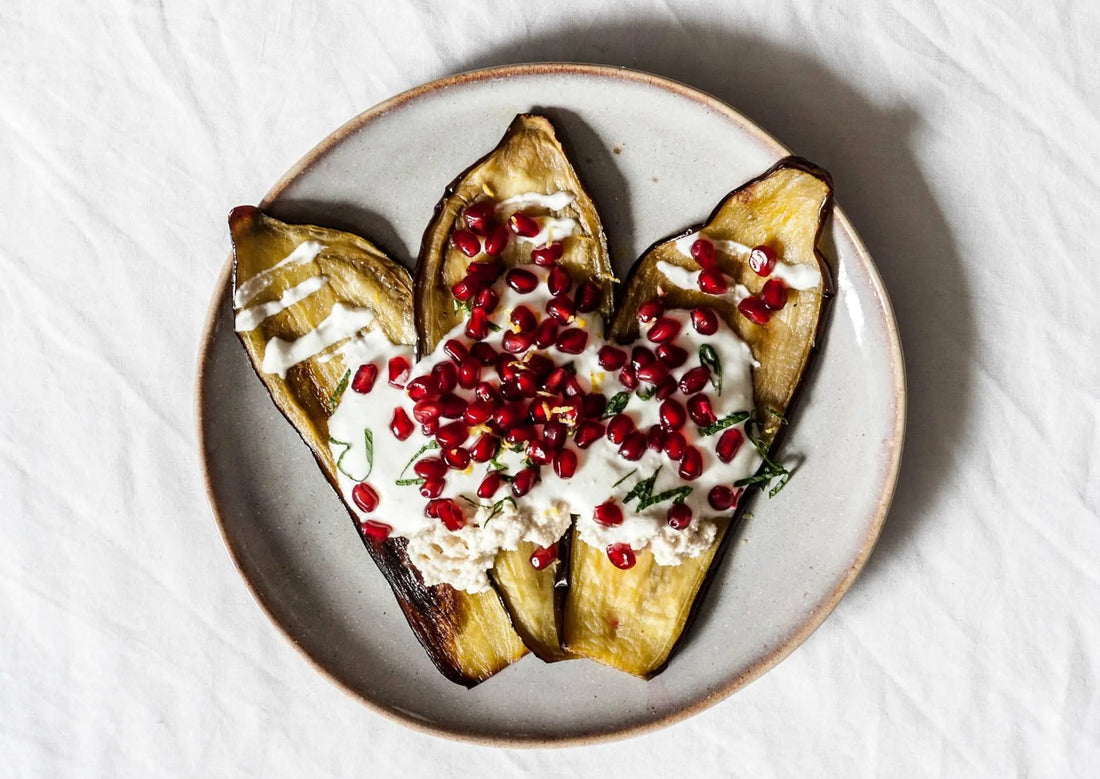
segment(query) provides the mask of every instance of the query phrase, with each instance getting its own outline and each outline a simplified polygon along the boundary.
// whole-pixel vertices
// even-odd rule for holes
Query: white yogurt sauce
[[[294,365],[318,354],[333,345],[356,334],[359,330],[372,324],[376,318],[372,309],[349,306],[337,301],[329,315],[315,329],[293,341],[289,341],[276,337],[269,339],[265,348],[262,366],[263,373],[276,374],[285,379],[288,370]]]
[[[533,192],[523,193],[500,201],[496,206],[497,212],[513,212],[532,207],[544,208],[550,211],[560,211],[572,204],[575,200],[575,196],[572,192],[560,191],[546,195]]]
[[[235,331],[240,332],[252,331],[268,318],[277,314],[311,295],[326,285],[329,280],[325,275],[310,276],[299,284],[284,291],[278,300],[272,301],[241,310],[237,314],[235,318]]]
[[[796,290],[804,290],[816,288],[822,281],[820,270],[816,267],[799,263],[794,264],[778,259],[770,276],[782,279],[789,288]],[[734,241],[714,238],[702,232],[694,232],[673,241],[676,248],[682,255],[693,259],[690,251],[693,243],[701,237],[711,242],[718,251],[747,261],[752,248]]]
[[[661,260],[657,264],[657,268],[673,286],[677,286],[685,289],[698,290],[698,282],[701,271],[690,271],[678,265]],[[726,291],[728,292],[713,297],[729,300],[735,305],[751,295],[750,291],[743,284],[735,284]]]
[[[305,241],[297,246],[290,254],[275,265],[242,282],[234,292],[234,306],[239,309],[244,307],[269,287],[270,283],[280,272],[294,266],[312,262],[324,248],[324,244],[314,241]]]

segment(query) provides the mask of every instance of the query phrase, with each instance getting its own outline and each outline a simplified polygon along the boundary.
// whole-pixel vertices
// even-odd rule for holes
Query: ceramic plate
[[[822,350],[783,453],[805,459],[789,486],[774,500],[758,495],[732,543],[690,637],[664,673],[647,683],[586,660],[546,665],[530,655],[471,691],[451,683],[437,672],[409,630],[382,575],[375,569],[346,513],[299,437],[273,406],[233,333],[227,268],[215,292],[199,365],[198,408],[201,447],[214,515],[244,579],[273,621],[318,668],[374,709],[413,727],[444,735],[502,744],[560,744],[622,735],[672,722],[714,704],[769,669],[805,639],[831,611],[864,564],[878,535],[894,490],[904,425],[904,382],[900,346],[889,301],[871,259],[839,207],[825,233],[823,249],[837,269],[838,292]],[[330,135],[272,189],[261,205],[279,218],[348,229],[368,237],[411,266],[434,206],[453,177],[496,145],[515,113],[545,112],[560,129],[601,212],[619,277],[653,241],[703,219],[727,192],[765,169],[789,151],[734,110],[704,93],[651,75],[607,67],[539,64],[479,71],[424,85],[367,111]],[[842,203],[845,181],[835,182]]]

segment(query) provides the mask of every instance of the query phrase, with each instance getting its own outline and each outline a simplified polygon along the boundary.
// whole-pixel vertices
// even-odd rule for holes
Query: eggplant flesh
[[[760,176],[727,195],[704,224],[684,234],[702,231],[708,238],[734,241],[748,247],[768,244],[787,263],[812,266],[820,270],[822,281],[814,288],[790,292],[787,304],[764,325],[755,324],[739,313],[733,301],[669,284],[657,263],[667,262],[695,272],[701,267],[675,247],[676,236],[658,242],[636,263],[628,279],[611,329],[610,338],[626,344],[638,337],[638,308],[662,292],[668,309],[708,306],[716,311],[749,346],[759,366],[753,369],[754,428],[761,451],[771,455],[812,354],[825,307],[833,292],[830,270],[816,246],[832,207],[832,185],[828,174],[805,160],[787,157]],[[702,594],[722,556],[731,525],[744,511],[746,494],[732,517],[717,518],[717,538],[703,554],[674,566],[658,566],[649,551],[638,552],[635,566],[623,571],[613,565],[603,550],[592,547],[575,536],[563,630],[564,646],[572,652],[647,679],[663,670],[696,613]],[[759,293],[765,281],[744,260],[719,252],[718,265],[733,283],[744,285],[752,294]]]
[[[282,293],[312,277],[325,276],[329,282],[286,309],[266,318],[252,329],[238,333],[254,367],[278,407],[310,447],[323,472],[338,494],[336,467],[328,443],[328,421],[347,369],[341,356],[326,350],[327,362],[313,356],[287,369],[286,378],[262,370],[267,343],[275,336],[291,342],[314,330],[331,312],[336,303],[372,309],[377,318],[366,329],[379,326],[392,343],[415,345],[412,284],[409,273],[364,238],[320,227],[283,224],[249,205],[233,209],[228,219],[234,248],[233,289],[264,274],[260,292],[237,308],[279,300]],[[427,586],[406,556],[404,538],[390,538],[379,543],[363,535],[364,544],[388,582],[413,631],[441,673],[455,682],[472,688],[527,653],[496,593],[469,594],[445,585]],[[275,267],[307,240],[323,247],[311,261]]]
[[[596,207],[573,168],[551,122],[543,116],[523,114],[516,117],[496,147],[457,178],[446,190],[425,233],[416,271],[415,290],[416,322],[421,356],[431,352],[448,332],[461,322],[464,316],[451,288],[466,275],[469,263],[489,259],[484,253],[471,258],[454,247],[451,240],[454,231],[465,228],[462,219],[466,207],[487,199],[499,203],[530,192],[548,196],[560,192],[572,194],[574,200],[555,214],[575,221],[574,233],[563,242],[563,254],[556,264],[568,270],[575,286],[589,279],[601,287],[602,297],[599,312],[605,320],[611,316],[615,278],[607,248],[606,240]],[[532,544],[500,553],[490,575],[527,647],[544,661],[556,661],[570,656],[561,649],[560,630],[568,544],[559,542],[558,562],[538,571],[529,562]],[[511,239],[497,258],[506,267],[532,263],[533,243]],[[497,213],[497,221],[503,224],[512,208]],[[526,215],[549,210],[524,207]]]

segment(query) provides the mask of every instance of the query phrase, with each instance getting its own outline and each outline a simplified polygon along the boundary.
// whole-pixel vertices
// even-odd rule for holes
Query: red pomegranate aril
[[[679,321],[668,317],[659,317],[651,326],[647,334],[648,340],[655,343],[664,343],[673,339],[677,336],[681,329],[681,325]]]
[[[687,405],[688,412],[693,422],[700,427],[704,427],[713,424],[717,418],[715,414],[709,397],[704,394],[697,394],[689,398]]]
[[[477,425],[485,423],[492,415],[494,408],[493,404],[487,400],[475,399],[469,403],[463,416],[464,421],[469,425]]]
[[[665,444],[664,452],[674,461],[678,461],[682,459],[687,447],[686,437],[678,431],[674,431],[669,434]]]
[[[692,395],[700,391],[706,386],[710,379],[710,370],[705,366],[698,366],[686,372],[681,378],[679,384],[680,391],[686,395]]]
[[[522,403],[509,403],[496,409],[493,414],[493,420],[501,428],[506,430],[520,423],[526,414],[526,410]]]
[[[507,353],[502,352],[498,356],[496,367],[497,372],[503,381],[512,381],[522,372],[522,363],[518,361]]]
[[[456,470],[464,470],[469,466],[471,459],[470,453],[468,449],[461,447],[456,447],[442,450],[442,458],[449,467]]]
[[[570,373],[563,385],[562,392],[567,398],[580,398],[583,394],[583,390],[575,374]]]
[[[469,434],[467,425],[463,421],[459,420],[440,426],[436,433],[436,439],[443,448],[454,448],[459,446],[467,440]]]
[[[538,280],[534,273],[520,268],[510,268],[505,275],[506,284],[514,290],[522,294],[527,294],[533,291],[538,285]]]
[[[763,277],[769,276],[774,269],[776,262],[776,256],[774,251],[769,246],[763,245],[758,245],[751,250],[749,257],[748,263],[750,267],[754,272]]]
[[[656,352],[657,357],[667,366],[671,369],[677,368],[683,365],[686,361],[688,357],[688,352],[683,348],[671,343],[662,343],[657,347]]]
[[[509,228],[517,235],[524,237],[533,237],[537,235],[540,230],[538,222],[533,218],[527,215],[519,213],[515,213],[509,218],[508,223]]]
[[[551,463],[554,457],[554,451],[546,444],[542,440],[535,439],[527,442],[526,453],[531,462],[538,465],[546,465]]]
[[[687,416],[683,405],[675,399],[667,399],[661,405],[659,411],[659,415],[662,427],[669,431],[675,431],[681,429],[686,422]]]
[[[451,289],[453,296],[460,301],[466,302],[477,296],[484,287],[483,283],[477,279],[471,276],[466,276],[454,285]]]
[[[699,307],[692,310],[690,316],[692,325],[697,332],[703,335],[712,335],[717,331],[719,322],[718,317],[715,311],[707,307]]]
[[[486,314],[490,314],[494,312],[499,304],[499,296],[495,290],[487,287],[479,291],[475,298],[475,305],[484,310]]]
[[[587,280],[580,284],[576,292],[574,299],[577,312],[581,313],[585,313],[593,311],[599,307],[603,297],[603,292],[600,286],[591,280]]]
[[[440,500],[429,500],[425,506],[424,515],[431,518],[438,518],[439,514],[438,513],[439,505],[444,501]]]
[[[365,536],[375,542],[381,542],[386,540],[392,532],[392,527],[384,523],[378,522],[374,520],[366,520],[360,524],[360,532]]]
[[[569,354],[581,354],[586,348],[589,336],[587,331],[577,328],[570,328],[561,332],[558,336],[555,342],[556,348],[560,351]]]
[[[398,356],[391,358],[388,362],[388,383],[392,386],[399,389],[405,387],[411,374],[411,365],[408,359],[403,356]]]
[[[453,233],[451,237],[451,242],[454,247],[468,257],[472,258],[478,255],[481,251],[481,242],[477,235],[468,230],[458,230]]]
[[[481,434],[470,448],[471,458],[477,462],[487,462],[493,458],[499,449],[499,442],[496,437],[488,434]]]
[[[571,375],[569,371],[563,367],[557,367],[547,377],[544,383],[545,390],[550,393],[555,394],[560,392]]]
[[[647,383],[656,385],[668,377],[669,369],[663,362],[655,361],[654,362],[641,368],[637,369],[636,373],[639,380]]]
[[[646,442],[649,449],[656,452],[662,452],[668,437],[668,432],[660,424],[655,424],[650,427],[646,435]]]
[[[432,421],[437,421],[442,413],[442,408],[439,402],[434,400],[422,400],[415,403],[413,407],[413,416],[416,421],[422,424]]]
[[[715,447],[716,454],[721,461],[727,463],[731,461],[738,453],[744,441],[744,434],[738,429],[729,429],[723,433]]]
[[[473,389],[480,381],[482,367],[479,361],[472,356],[468,356],[460,363],[458,371],[458,384],[464,389]]]
[[[470,355],[476,359],[484,366],[492,365],[497,360],[497,353],[490,343],[475,343],[470,346]]]
[[[665,309],[663,302],[656,298],[643,302],[638,310],[637,317],[640,322],[650,322],[663,314]]]
[[[619,380],[621,384],[629,390],[633,390],[638,387],[639,381],[634,368],[632,365],[627,365],[619,372]]]
[[[537,570],[543,570],[547,568],[558,559],[558,552],[556,544],[551,546],[538,548],[530,555],[530,565]]]
[[[395,438],[404,441],[411,435],[414,429],[414,425],[403,408],[397,406],[394,411],[390,424],[390,429]]]
[[[596,506],[594,510],[593,519],[599,524],[609,527],[613,527],[621,525],[624,519],[622,509],[614,500],[609,500]]]
[[[666,520],[668,525],[677,530],[684,530],[691,522],[693,513],[690,507],[684,503],[675,503],[668,509]]]
[[[454,390],[457,385],[458,375],[458,370],[454,363],[448,361],[436,364],[432,369],[430,374],[436,385],[440,393],[448,393]]]
[[[530,349],[533,344],[534,340],[533,334],[521,332],[506,331],[502,338],[501,344],[504,351],[513,354],[518,354]]]
[[[560,478],[567,479],[573,477],[576,472],[578,461],[577,453],[571,449],[565,448],[555,454],[553,462],[553,468],[555,472]]]
[[[680,465],[678,472],[681,478],[690,481],[698,478],[701,474],[703,469],[702,464],[702,457],[700,451],[693,446],[688,446],[685,450],[683,456],[680,461]]]
[[[433,398],[438,394],[438,389],[433,379],[429,376],[420,376],[407,383],[406,391],[407,395],[414,401],[420,401]]]
[[[487,337],[489,330],[489,323],[488,316],[484,309],[475,306],[471,311],[465,327],[465,334],[473,340],[480,341]]]
[[[447,340],[444,345],[444,351],[454,362],[459,363],[469,355],[468,347],[460,340],[452,338]]]
[[[590,419],[601,417],[607,405],[607,397],[602,393],[590,393],[583,397],[581,408],[581,416]]]
[[[636,563],[636,557],[632,548],[627,543],[617,543],[609,545],[606,549],[606,553],[611,563],[616,567],[623,570],[627,570],[633,567]]]
[[[498,389],[492,382],[482,381],[477,384],[474,389],[474,395],[476,399],[486,401],[492,404],[494,408],[501,403],[502,398]]]
[[[690,254],[702,268],[710,268],[715,264],[716,258],[715,246],[712,242],[704,238],[699,238],[693,242],[690,248]]]
[[[520,305],[515,308],[510,315],[509,320],[512,324],[515,331],[522,333],[526,333],[534,330],[538,324],[538,320],[534,312],[528,307],[524,305]]]
[[[421,424],[421,430],[424,436],[429,437],[434,436],[439,426],[439,419],[432,419]]]
[[[554,242],[544,246],[533,250],[531,256],[533,262],[537,265],[547,267],[554,265],[562,256],[564,247],[563,243],[559,242]]]
[[[585,420],[578,425],[574,436],[574,442],[579,448],[584,449],[588,447],[593,443],[603,437],[605,433],[605,427],[602,423],[592,420]]]
[[[575,307],[573,301],[566,295],[553,296],[546,306],[546,312],[552,317],[562,324],[567,324],[573,320],[575,315]]]
[[[372,390],[378,375],[378,370],[377,366],[371,363],[367,363],[360,366],[357,370],[354,377],[351,382],[351,387],[357,394],[367,394]]]
[[[477,496],[483,499],[490,499],[495,495],[502,482],[501,476],[498,471],[490,471],[477,488]]]
[[[699,289],[706,294],[715,295],[724,295],[728,290],[728,284],[725,277],[722,272],[716,269],[704,269],[700,274],[698,281]]]
[[[530,372],[523,372],[516,377],[514,381],[521,397],[527,398],[532,397],[537,393],[539,386],[538,381],[534,375]]]
[[[659,400],[666,400],[676,393],[678,388],[676,380],[670,375],[658,384],[655,391],[655,397]]]
[[[440,407],[440,418],[457,419],[462,418],[468,405],[467,401],[452,393],[447,393],[440,396],[438,400]]]
[[[441,457],[427,457],[419,460],[414,463],[413,468],[414,472],[418,477],[426,479],[444,479],[446,475],[448,468],[446,464]]]
[[[527,494],[534,486],[539,479],[539,472],[537,468],[533,467],[529,467],[521,470],[515,474],[512,482],[511,491],[515,497],[521,497]]]
[[[485,253],[491,256],[499,255],[507,245],[510,239],[508,230],[502,225],[496,225],[489,233],[484,242],[484,249]]]
[[[771,313],[765,305],[762,299],[756,296],[751,296],[742,300],[738,305],[738,310],[749,320],[759,325],[765,324],[769,321]]]
[[[431,499],[438,498],[441,494],[445,485],[445,479],[426,478],[419,486],[419,492],[422,497],[426,499]]]
[[[436,510],[438,517],[447,529],[455,532],[465,526],[465,519],[462,510],[454,500],[448,499],[443,499],[438,502]]]
[[[483,235],[490,229],[494,222],[495,216],[495,205],[492,200],[485,199],[472,204],[465,209],[464,216],[465,223],[470,230]]]
[[[542,438],[548,446],[555,450],[560,450],[567,440],[568,428],[560,422],[554,421],[549,421],[543,426],[542,433]]]
[[[603,369],[610,371],[619,370],[625,364],[627,356],[624,351],[608,344],[600,348],[597,356],[598,362]]]
[[[547,284],[552,295],[566,294],[572,286],[572,280],[570,275],[566,269],[560,266],[554,266],[548,275]]]
[[[710,490],[707,497],[709,506],[718,511],[724,511],[729,509],[735,504],[735,492],[731,487],[723,485],[717,485]]]
[[[504,439],[509,444],[515,446],[515,445],[526,444],[537,436],[533,427],[528,425],[517,425],[507,430]]]
[[[635,428],[635,424],[631,418],[625,414],[617,414],[609,422],[607,428],[607,437],[613,443],[618,444],[622,444],[625,439]]]
[[[502,382],[501,387],[501,392],[504,398],[510,401],[517,401],[522,400],[524,396],[522,391],[513,378]]]
[[[535,398],[528,406],[527,418],[531,421],[537,424],[544,424],[550,421],[550,406],[546,399],[542,398]]]
[[[634,431],[626,435],[618,451],[621,456],[629,461],[635,461],[641,458],[647,447],[648,443],[646,435],[638,431]]]
[[[533,375],[540,378],[544,378],[550,374],[556,367],[555,363],[548,357],[538,354],[526,355],[525,360],[527,368]]]
[[[768,280],[764,285],[759,296],[763,302],[765,307],[773,311],[781,310],[787,302],[787,288],[785,284],[781,279],[774,278]]]
[[[644,346],[635,346],[631,352],[631,364],[636,371],[657,361],[654,353]]]
[[[482,283],[483,288],[489,286],[498,279],[503,271],[503,266],[499,261],[492,259],[493,260],[471,262],[466,269],[467,276],[475,279]]]
[[[360,482],[352,489],[352,498],[357,507],[362,511],[366,513],[373,513],[379,504],[379,497],[375,489],[365,482]]]
[[[559,325],[555,320],[547,318],[542,321],[536,329],[534,339],[535,345],[540,348],[548,348],[554,344],[558,335]]]

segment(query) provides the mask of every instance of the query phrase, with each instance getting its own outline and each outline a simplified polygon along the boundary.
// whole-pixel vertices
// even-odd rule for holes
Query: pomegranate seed
[[[554,455],[553,465],[554,471],[560,478],[567,479],[573,477],[576,471],[578,461],[577,454],[571,449],[566,448],[558,452]]]
[[[687,447],[686,437],[681,432],[671,432],[666,440],[664,452],[674,461],[681,460]]]
[[[502,482],[501,477],[498,471],[490,471],[477,488],[477,496],[483,499],[489,499],[493,497],[499,488]]]
[[[554,453],[552,449],[542,441],[537,439],[527,442],[526,453],[531,462],[538,465],[546,465],[551,463],[554,458]]]
[[[663,343],[655,349],[657,357],[669,368],[677,368],[681,366],[686,362],[688,355],[686,350],[672,343]]]
[[[381,542],[386,540],[392,532],[392,527],[386,524],[372,520],[366,520],[360,524],[360,530],[363,535],[375,542]]]
[[[444,449],[442,453],[442,458],[449,467],[456,470],[464,470],[469,466],[471,458],[469,450],[462,447]]]
[[[493,418],[494,422],[501,428],[506,430],[515,426],[521,422],[526,413],[522,404],[515,403],[511,403],[506,405],[501,406],[494,411]]]
[[[625,414],[618,414],[609,421],[607,428],[607,435],[609,440],[613,443],[618,444],[622,444],[626,437],[635,430],[635,425],[632,419]]]
[[[505,277],[506,283],[513,289],[522,294],[527,294],[533,291],[538,285],[538,279],[532,272],[519,268],[512,268],[507,271]]]
[[[670,431],[680,430],[686,422],[686,413],[683,405],[677,401],[672,399],[667,399],[661,405],[659,411],[659,416],[661,420],[661,426]]]
[[[562,392],[567,398],[579,398],[583,393],[583,391],[578,380],[574,374],[570,373],[565,381]]]
[[[651,326],[647,334],[647,338],[652,342],[657,343],[664,343],[675,338],[678,334],[681,328],[680,321],[666,317],[659,317]]]
[[[707,307],[699,307],[692,310],[690,317],[693,326],[696,331],[703,335],[712,335],[717,331],[719,322],[718,317],[715,311]]]
[[[559,393],[571,375],[569,371],[563,367],[558,367],[553,370],[546,379],[544,383],[545,390],[550,393]]]
[[[536,328],[538,321],[536,316],[530,308],[524,305],[520,305],[513,310],[509,318],[516,332],[525,333],[532,331]]]
[[[486,314],[490,314],[494,312],[499,304],[499,295],[492,289],[487,287],[478,292],[475,301],[476,306],[484,310]]]
[[[705,366],[698,366],[686,372],[681,378],[679,385],[680,391],[687,395],[692,395],[700,391],[706,386],[710,379],[710,370]]]
[[[607,399],[605,395],[601,393],[591,393],[583,397],[581,409],[581,415],[585,418],[597,418],[601,417],[607,405]]]
[[[537,265],[548,267],[553,265],[562,257],[564,245],[560,242],[554,242],[542,247],[534,250],[531,256],[533,262]]]
[[[760,295],[765,307],[773,311],[779,310],[783,308],[787,301],[787,288],[785,284],[781,279],[775,278],[767,280],[764,285],[761,291]]]
[[[487,400],[476,399],[469,403],[463,416],[464,421],[469,425],[478,425],[487,421],[492,415],[494,407],[492,403]]]
[[[533,237],[537,235],[540,230],[538,222],[532,217],[519,213],[515,213],[509,218],[508,223],[510,229],[516,234],[523,237]]]
[[[573,320],[575,313],[575,307],[573,301],[568,297],[564,295],[553,296],[546,306],[546,310],[548,314],[562,324],[567,324]]]
[[[524,445],[534,439],[536,435],[533,427],[526,425],[517,425],[507,430],[504,440],[509,444],[514,446],[519,445]]]
[[[555,320],[547,318],[541,322],[535,332],[535,344],[540,348],[547,348],[553,345],[557,338],[559,326]]]
[[[489,322],[488,317],[484,309],[474,307],[465,326],[465,335],[475,341],[480,341],[487,337],[489,330]]]
[[[466,269],[467,276],[475,279],[481,282],[483,286],[491,285],[498,279],[503,271],[503,266],[498,260],[489,260],[487,261],[479,261],[470,263]]]
[[[570,328],[561,332],[555,342],[555,345],[558,350],[568,354],[580,354],[585,350],[588,340],[588,335],[587,331],[577,328]]]
[[[467,346],[461,341],[453,338],[446,341],[444,345],[444,351],[454,362],[459,363],[468,356],[469,352]]]
[[[558,552],[556,544],[546,547],[540,547],[533,552],[530,557],[530,564],[537,570],[543,570],[550,566],[552,563],[558,559]]]
[[[461,418],[464,414],[468,405],[465,400],[451,393],[447,393],[439,397],[438,401],[440,405],[440,415],[442,418],[455,419]]]
[[[633,567],[636,563],[635,553],[629,545],[625,543],[616,543],[608,546],[606,552],[609,559],[617,568],[627,570]]]
[[[667,524],[677,530],[684,530],[691,522],[693,513],[690,507],[684,503],[675,503],[669,509],[667,515]]]
[[[539,478],[539,472],[537,468],[533,467],[529,467],[521,470],[515,474],[512,482],[511,491],[515,497],[521,497],[527,494],[533,487]]]
[[[722,434],[715,448],[717,456],[724,462],[728,463],[736,456],[742,445],[745,437],[739,429],[729,429]]]
[[[474,393],[476,399],[487,401],[494,404],[494,408],[501,403],[502,398],[496,386],[490,382],[482,381],[475,386]]]
[[[413,417],[419,422],[423,424],[429,422],[438,420],[442,410],[440,403],[433,400],[423,400],[415,403],[413,409]]]
[[[640,322],[649,322],[655,319],[664,313],[664,304],[660,299],[654,298],[643,303],[638,310],[637,317]]]
[[[477,462],[487,462],[495,456],[499,448],[499,444],[498,439],[488,434],[481,434],[470,448],[471,458]]]
[[[426,479],[444,479],[446,475],[448,468],[441,457],[427,457],[414,462],[413,469],[417,476]]]
[[[542,436],[547,445],[556,450],[561,449],[566,440],[568,430],[565,425],[559,422],[551,421],[545,424],[542,431]]]
[[[411,373],[411,366],[409,360],[402,356],[398,356],[391,358],[388,362],[388,383],[395,388],[403,388],[405,387]]]
[[[456,388],[458,376],[458,370],[454,363],[448,361],[436,364],[432,369],[430,374],[440,393],[448,393]]]
[[[464,217],[467,227],[471,230],[482,235],[486,234],[493,224],[495,215],[495,204],[490,200],[482,200],[468,206],[465,210]]]
[[[425,507],[424,512],[425,516],[432,518],[438,518],[439,514],[438,515],[439,504],[444,501],[439,500],[429,500]]]
[[[630,390],[636,389],[639,383],[639,381],[635,370],[632,365],[627,365],[620,371],[619,378],[620,383],[625,387]]]
[[[475,358],[469,355],[460,363],[458,371],[458,384],[464,389],[472,389],[479,383],[481,374],[481,363]]]
[[[451,240],[452,245],[465,255],[472,258],[478,255],[481,251],[481,241],[474,233],[467,230],[459,230],[452,233]]]
[[[698,281],[699,289],[706,294],[715,295],[720,295],[725,294],[728,290],[728,284],[723,274],[718,269],[706,269],[701,271]]]
[[[478,280],[470,276],[467,276],[452,286],[452,293],[455,298],[461,301],[467,301],[478,294],[484,285]]]
[[[708,494],[708,503],[714,510],[723,511],[730,509],[734,505],[735,499],[735,494],[733,489],[724,485],[717,485],[710,490]]]
[[[533,374],[528,371],[517,376],[515,380],[515,385],[519,392],[520,396],[526,398],[533,397],[537,392],[539,388],[538,381]]]
[[[622,524],[623,520],[623,513],[621,507],[614,500],[609,500],[596,506],[594,510],[593,518],[599,524],[610,527],[614,527]]]
[[[503,349],[507,352],[513,354],[521,353],[531,348],[534,341],[534,336],[530,333],[507,331],[503,335],[501,344]]]
[[[680,466],[678,470],[679,475],[684,479],[690,481],[699,477],[702,472],[702,456],[698,449],[692,446],[688,446],[685,450],[683,456],[680,461]]]
[[[758,245],[751,250],[748,262],[749,266],[754,272],[763,277],[769,276],[774,269],[776,262],[776,256],[774,250],[765,245]]]
[[[632,349],[631,356],[631,364],[636,371],[649,365],[653,364],[656,360],[654,353],[644,346],[636,346]]]
[[[558,421],[570,427],[576,426],[580,417],[580,402],[575,398],[566,398],[559,401],[554,410],[553,417],[554,421]]]
[[[715,414],[709,397],[705,394],[697,394],[689,398],[687,405],[688,412],[693,422],[700,427],[704,427],[713,424],[717,418]]]
[[[427,478],[419,485],[419,494],[426,499],[438,498],[441,494],[446,482],[442,479]]]
[[[552,295],[566,294],[572,286],[572,280],[567,270],[560,266],[556,266],[551,269],[547,281],[547,285]]]
[[[522,363],[518,361],[505,352],[498,355],[496,367],[497,372],[504,381],[513,381],[520,373],[522,369]]]
[[[619,370],[626,363],[626,353],[622,350],[610,345],[606,345],[601,347],[597,355],[600,366],[609,371]]]
[[[352,498],[357,507],[362,511],[366,513],[373,513],[379,504],[379,497],[377,493],[370,485],[365,482],[360,482],[352,489]]]
[[[669,368],[663,362],[655,361],[637,370],[636,374],[639,380],[651,384],[657,384],[661,382],[668,376]]]
[[[403,408],[397,406],[394,411],[390,424],[391,433],[399,440],[405,440],[412,434],[414,427],[412,422]]]
[[[523,392],[515,380],[516,379],[509,379],[502,382],[501,388],[501,392],[505,399],[512,401],[518,401],[524,398]]]
[[[751,296],[742,300],[738,305],[738,309],[746,318],[755,323],[761,325],[766,324],[770,318],[770,312],[761,298],[755,296]]]
[[[468,429],[466,425],[463,421],[459,420],[440,426],[436,433],[436,438],[442,447],[447,448],[454,448],[459,446],[467,440],[468,436]]]
[[[591,280],[586,280],[578,288],[574,298],[577,312],[585,313],[596,310],[599,306],[603,297],[603,292],[600,286]]]
[[[677,382],[671,376],[666,378],[657,385],[655,395],[658,400],[665,400],[671,397],[677,390]]]
[[[489,255],[494,256],[499,255],[502,250],[506,247],[510,237],[507,229],[502,225],[497,225],[489,232],[484,244],[484,251]]]
[[[635,461],[641,458],[645,451],[647,446],[647,439],[646,435],[640,432],[635,431],[626,435],[618,451],[623,458],[631,461]]]
[[[662,452],[668,437],[668,433],[660,424],[656,424],[650,427],[646,435],[646,442],[649,449],[658,452]]]
[[[702,268],[710,268],[714,266],[716,260],[715,245],[705,238],[700,238],[693,242],[690,248],[690,254]]]
[[[363,394],[367,394],[372,390],[378,374],[378,367],[371,363],[360,365],[351,383],[351,387],[356,393]]]
[[[537,424],[543,424],[550,421],[549,403],[545,399],[535,398],[528,407],[527,418]]]
[[[433,419],[426,422],[422,423],[421,428],[423,435],[430,437],[434,435],[439,426],[439,422],[438,419]]]
[[[447,529],[453,531],[457,531],[465,526],[465,519],[462,510],[454,500],[448,499],[443,499],[438,502],[436,510],[438,517]]]
[[[605,433],[605,428],[602,423],[592,420],[588,420],[581,422],[578,426],[574,435],[574,441],[578,448],[585,449],[593,443],[603,437]]]
[[[483,365],[491,365],[497,360],[497,353],[489,343],[473,343],[470,348],[470,355],[479,361]]]

